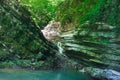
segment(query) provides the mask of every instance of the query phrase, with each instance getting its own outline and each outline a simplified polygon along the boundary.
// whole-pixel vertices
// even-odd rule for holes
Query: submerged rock
[[[78,71],[83,72],[93,77],[94,78],[102,80],[120,80],[120,72],[114,71],[116,70],[108,69],[104,69],[96,68],[89,67],[85,68],[83,68],[83,69]]]
[[[119,72],[112,70],[104,70],[102,76],[102,77],[107,79],[110,80],[120,80],[120,72]]]

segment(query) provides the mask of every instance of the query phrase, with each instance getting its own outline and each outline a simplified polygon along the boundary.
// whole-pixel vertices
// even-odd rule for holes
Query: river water
[[[90,80],[88,77],[81,73],[73,71],[40,71],[26,70],[12,69],[1,69],[0,72],[0,80]]]

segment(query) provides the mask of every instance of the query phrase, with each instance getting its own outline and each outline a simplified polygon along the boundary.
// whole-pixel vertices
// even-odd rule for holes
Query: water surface
[[[11,69],[13,70],[9,69],[1,69],[0,72],[0,80],[91,80],[87,78],[88,77],[83,74],[78,72],[72,71],[39,71],[25,70],[17,70],[13,69],[15,70]]]

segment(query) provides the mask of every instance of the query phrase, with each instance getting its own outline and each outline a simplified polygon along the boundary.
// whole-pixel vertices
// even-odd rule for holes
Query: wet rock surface
[[[78,71],[83,72],[93,77],[94,78],[102,80],[120,80],[120,72],[110,69],[103,69],[90,67],[85,67],[87,68],[84,68],[81,70]]]

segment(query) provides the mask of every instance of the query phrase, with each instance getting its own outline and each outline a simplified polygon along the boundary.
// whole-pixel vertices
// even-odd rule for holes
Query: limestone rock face
[[[44,27],[43,31],[42,29],[41,31],[46,39],[51,41],[52,40],[58,39],[60,36],[60,32],[59,34],[60,29],[59,31],[61,24],[60,26],[60,22],[52,22],[49,24],[45,27]]]

